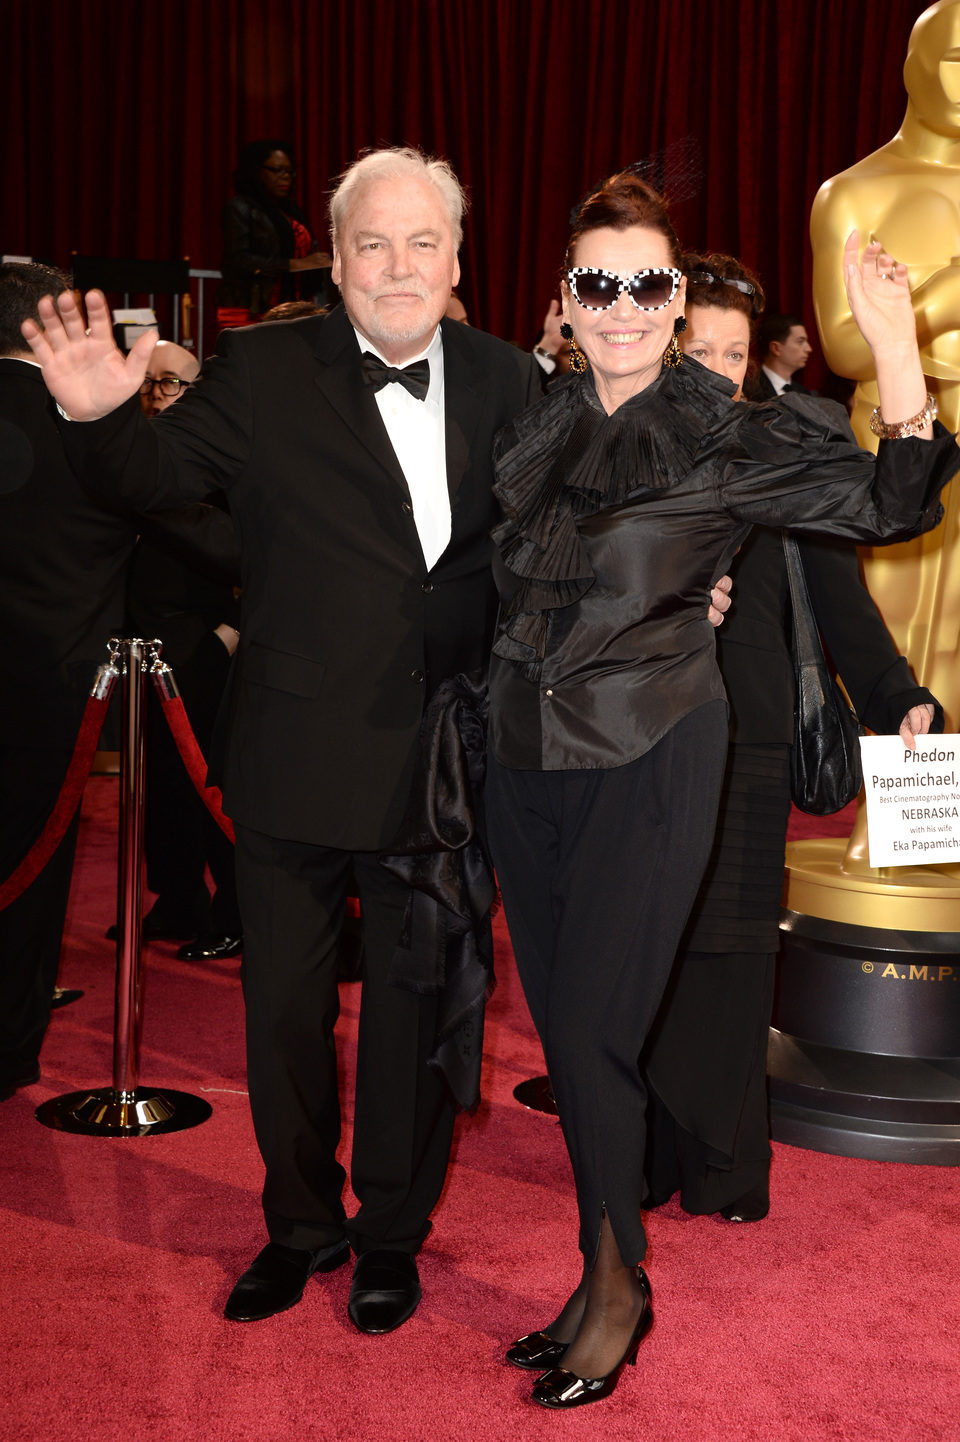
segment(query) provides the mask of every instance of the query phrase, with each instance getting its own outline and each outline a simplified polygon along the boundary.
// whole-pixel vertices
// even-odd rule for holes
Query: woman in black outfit
[[[262,139],[249,144],[242,150],[234,176],[235,193],[223,208],[221,218],[225,246],[221,266],[223,279],[218,296],[218,319],[222,326],[246,324],[256,320],[274,305],[296,298],[295,274],[310,271],[310,293],[332,290],[329,278],[330,256],[322,252],[311,232],[306,216],[292,196],[296,171],[288,143],[277,139]]]
[[[533,1388],[535,1401],[559,1409],[607,1396],[652,1320],[649,1284],[642,1268],[646,1090],[638,1064],[709,854],[727,749],[727,707],[702,598],[755,524],[823,530],[847,538],[899,537],[933,525],[941,513],[935,497],[960,458],[946,433],[934,440],[905,270],[873,243],[860,261],[855,235],[844,256],[854,314],[875,355],[884,422],[913,437],[884,443],[877,459],[853,446],[821,412],[732,404],[733,385],[680,355],[673,341],[685,300],[680,248],[660,198],[632,174],[607,181],[580,206],[567,253],[563,316],[588,367],[507,428],[498,440],[496,490],[507,517],[496,533],[502,610],[491,670],[491,749],[486,794],[490,839],[525,994],[540,1036],[575,1177],[583,1268],[580,1282],[555,1322],[511,1347],[509,1361],[548,1370]]]
[[[718,659],[730,707],[730,743],[713,848],[643,1065],[649,1086],[647,1177],[653,1206],[680,1188],[683,1209],[696,1214],[716,1212],[733,1221],[759,1221],[768,1211],[770,1154],[766,1083],[766,1053],[773,992],[786,831],[790,807],[789,752],[793,733],[794,695],[789,591],[782,542],[776,531],[757,529],[749,536],[732,564],[736,601],[717,637]],[[798,537],[811,601],[828,650],[861,719],[872,731],[899,733],[910,748],[915,734],[942,728],[943,716],[929,691],[917,685],[861,579],[855,549],[849,543]],[[753,328],[765,305],[759,280],[732,256],[687,254],[682,260],[687,286],[682,352],[736,384],[735,400],[741,399]],[[812,402],[787,394],[782,405],[808,407]]]

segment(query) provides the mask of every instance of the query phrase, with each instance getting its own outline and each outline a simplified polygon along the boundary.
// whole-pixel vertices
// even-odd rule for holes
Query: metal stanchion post
[[[44,1103],[36,1112],[37,1119],[51,1128],[90,1135],[137,1136],[188,1129],[208,1119],[212,1110],[208,1103],[190,1094],[166,1089],[162,1092],[138,1086],[142,1012],[141,932],[145,741],[144,700],[147,670],[159,661],[161,642],[137,639],[110,641],[111,665],[120,672],[123,721],[121,741],[118,864],[118,928],[112,1087],[70,1093]]]

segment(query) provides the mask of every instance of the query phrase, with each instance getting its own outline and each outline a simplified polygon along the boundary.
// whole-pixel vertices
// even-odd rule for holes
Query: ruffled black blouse
[[[497,760],[512,768],[547,770],[613,768],[645,753],[677,722],[706,701],[724,696],[707,609],[708,592],[754,524],[870,541],[904,539],[933,527],[943,513],[936,497],[960,465],[954,439],[939,425],[933,443],[912,439],[882,443],[877,457],[856,447],[821,402],[795,393],[775,404],[731,403],[733,385],[688,358],[608,416],[598,401],[590,376],[571,378],[499,434],[496,452],[496,492],[506,517],[495,531],[495,569],[502,605],[491,670],[491,743]]]

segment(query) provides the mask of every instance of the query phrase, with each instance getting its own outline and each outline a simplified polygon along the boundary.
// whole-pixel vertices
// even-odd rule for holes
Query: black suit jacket
[[[132,402],[100,423],[62,427],[87,483],[145,506],[200,497],[213,481],[225,487],[241,538],[243,590],[241,640],[231,697],[223,784],[226,808],[239,823],[274,837],[357,850],[384,847],[399,826],[409,790],[416,736],[427,697],[446,676],[485,665],[494,615],[489,530],[495,519],[490,454],[495,432],[541,393],[538,369],[529,356],[472,328],[443,321],[447,471],[452,513],[452,541],[430,572],[424,562],[407,487],[370,388],[363,384],[358,343],[344,310],[328,316],[223,333],[199,384],[150,426],[141,420]]]
[[[152,536],[191,565],[198,555],[212,557],[221,568],[235,560],[235,538],[228,516],[203,505],[180,506],[172,516],[132,515],[129,507],[92,498],[79,483],[65,453],[56,421],[56,411],[37,366],[10,358],[0,359],[0,744],[72,748],[83,707],[97,667],[107,659],[106,641],[124,630],[124,592],[131,553],[138,532]]]
[[[0,744],[72,748],[83,705],[97,666],[106,659],[106,640],[122,627],[126,568],[137,531],[132,522],[91,498],[78,482],[65,455],[55,419],[55,410],[39,368],[15,359],[0,359]]]
[[[133,634],[163,641],[163,660],[175,668],[180,682],[184,667],[198,660],[202,667],[211,655],[222,661],[227,649],[213,632],[222,623],[239,628],[240,606],[236,592],[240,579],[240,556],[238,539],[229,552],[223,547],[220,530],[226,505],[222,492],[215,492],[212,506],[199,502],[150,515],[134,551],[127,585],[127,620]]]
[[[746,377],[743,386],[743,395],[749,400],[756,402],[761,402],[778,399],[778,394],[762,366],[758,368]],[[817,392],[809,392],[799,379],[800,372],[797,372],[789,383],[792,392],[816,396]]]

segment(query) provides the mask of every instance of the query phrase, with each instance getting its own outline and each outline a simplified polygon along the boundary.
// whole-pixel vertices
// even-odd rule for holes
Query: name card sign
[[[918,736],[915,752],[908,749],[899,736],[861,737],[862,756],[867,812],[869,860],[871,867],[918,865],[960,861],[960,736],[953,734]]]

